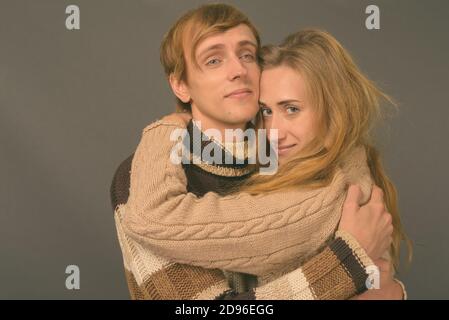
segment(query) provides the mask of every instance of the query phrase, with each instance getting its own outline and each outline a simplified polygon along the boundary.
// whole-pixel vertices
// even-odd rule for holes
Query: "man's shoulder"
[[[184,127],[182,124],[175,121],[163,119],[158,119],[145,126],[142,131],[142,135],[152,130],[162,126],[165,127],[176,127],[181,129],[185,129],[185,125]]]

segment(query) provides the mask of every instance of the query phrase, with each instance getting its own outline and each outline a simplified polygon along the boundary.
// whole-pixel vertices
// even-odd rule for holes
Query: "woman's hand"
[[[393,228],[391,215],[387,210],[384,202],[382,189],[374,185],[370,200],[365,206],[359,207],[359,200],[362,194],[360,187],[356,185],[352,185],[349,189],[343,208],[342,216],[339,225],[339,229],[348,232],[356,239],[372,260],[378,260],[391,247]]]

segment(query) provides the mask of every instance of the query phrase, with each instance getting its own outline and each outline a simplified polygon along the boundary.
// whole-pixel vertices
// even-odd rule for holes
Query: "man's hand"
[[[343,208],[342,215],[338,229],[350,233],[359,243],[373,261],[379,259],[389,248],[392,242],[393,227],[391,214],[387,212],[384,203],[382,190],[378,186],[373,186],[370,202],[360,208],[359,204],[362,193],[359,186],[353,184],[349,189]]]
[[[187,112],[176,112],[178,113],[174,113],[164,116],[161,120],[174,123],[177,123],[186,127],[192,117],[191,113]]]
[[[380,273],[380,289],[370,289],[363,293],[350,299],[352,300],[403,300],[403,292],[402,288],[400,284],[394,280],[393,275],[391,263],[387,260],[383,259],[379,259],[373,262],[378,266]]]

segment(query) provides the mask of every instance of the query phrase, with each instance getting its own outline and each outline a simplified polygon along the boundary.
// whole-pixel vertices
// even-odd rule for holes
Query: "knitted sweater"
[[[208,164],[204,162],[193,163],[190,161],[182,164],[187,180],[187,191],[201,197],[210,192],[214,192],[221,195],[226,195],[231,189],[236,187],[255,172],[255,166],[249,164],[246,153],[239,154],[234,150],[235,144],[225,146],[211,139],[203,133],[194,121],[190,121],[187,126],[187,137],[200,137],[200,148],[195,148],[192,139],[184,139],[184,145],[194,152],[188,156],[194,156],[198,159],[201,159],[201,155],[205,148],[209,148],[213,151],[216,150],[221,152],[221,161],[218,163]],[[229,284],[234,291],[238,293],[246,292],[257,285],[257,277],[250,274],[223,270]],[[229,164],[225,162],[227,155],[231,160]]]
[[[121,204],[116,207],[115,214],[117,230],[124,259],[125,271],[132,298],[161,299],[212,299],[217,298],[262,299],[346,299],[365,290],[365,281],[367,277],[365,268],[372,263],[364,251],[350,235],[342,232],[337,232],[335,239],[317,254],[299,266],[297,262],[284,266],[275,272],[259,276],[259,285],[238,296],[236,289],[230,287],[222,270],[214,269],[208,269],[176,263],[157,255],[147,247],[140,244],[134,237],[130,237],[123,229],[123,219],[126,214],[127,207]],[[159,143],[169,137],[158,135],[158,130],[167,133],[175,124],[165,124],[159,121],[145,128],[142,137],[148,139],[149,135],[154,134],[152,138]],[[231,176],[238,174],[238,170],[217,170],[212,176],[216,176],[220,172],[225,172]],[[188,178],[187,188],[194,189],[188,174],[189,169],[185,169]],[[189,167],[192,170],[205,169]],[[132,170],[136,170],[135,161]]]
[[[176,124],[157,123],[153,126],[149,126],[145,132],[135,154],[131,176],[130,196],[127,205],[128,214],[125,216],[124,227],[128,235],[151,249],[157,254],[179,263],[248,273],[256,275],[263,275],[291,263],[300,263],[323,248],[333,237],[338,225],[348,185],[356,183],[362,187],[362,204],[370,197],[372,182],[364,148],[358,148],[337,167],[330,183],[322,188],[308,189],[294,188],[280,192],[254,195],[243,192],[225,196],[210,192],[199,198],[186,190],[187,181],[185,173],[181,166],[174,161],[173,154],[179,149],[175,138],[179,128]],[[200,162],[201,167],[210,168],[214,165],[204,165]]]

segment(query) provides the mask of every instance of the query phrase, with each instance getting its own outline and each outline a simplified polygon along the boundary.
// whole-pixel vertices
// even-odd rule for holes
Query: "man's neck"
[[[192,164],[187,168],[199,168],[201,172],[205,171],[209,173],[209,178],[213,176],[225,177],[235,179],[252,174],[256,168],[248,162],[248,155],[250,152],[246,138],[242,142],[222,143],[208,136],[208,132],[204,132],[196,123],[193,119],[187,125],[188,135],[185,136],[184,145],[187,151],[184,155],[188,161],[187,164]],[[195,180],[199,182],[202,180]]]
[[[223,143],[237,142],[241,141],[243,138],[237,135],[233,135],[233,141],[226,141],[227,136],[226,133],[227,130],[237,130],[239,129],[243,131],[247,130],[247,123],[242,123],[234,124],[236,123],[231,124],[219,121],[200,115],[196,115],[193,112],[192,116],[192,120],[196,123],[195,124],[203,133],[207,133],[207,137],[208,136],[214,135],[214,131],[220,134],[218,137],[214,136],[214,138]]]

